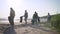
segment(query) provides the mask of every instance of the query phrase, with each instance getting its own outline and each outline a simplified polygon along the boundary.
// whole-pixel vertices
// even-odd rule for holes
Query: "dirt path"
[[[28,24],[26,25],[27,24],[23,24],[15,25],[13,29],[13,27],[9,27],[4,33],[5,34],[56,34],[53,32],[49,30],[51,29],[45,28],[39,24],[31,25],[31,23]]]

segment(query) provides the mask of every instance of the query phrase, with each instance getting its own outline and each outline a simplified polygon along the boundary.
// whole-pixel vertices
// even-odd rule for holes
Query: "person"
[[[22,23],[23,16],[20,17],[20,22]]]
[[[47,20],[49,22],[51,18],[50,13],[48,13]]]
[[[40,17],[38,15],[38,23],[40,23]]]
[[[25,21],[25,24],[27,24],[28,13],[26,9],[25,12],[24,16],[25,20],[24,18]]]
[[[36,11],[34,15],[33,13],[32,25],[35,23],[37,23],[38,17],[38,15]]]
[[[10,7],[10,16],[8,18],[9,22],[13,27],[14,23],[15,12],[12,7],[11,9]]]

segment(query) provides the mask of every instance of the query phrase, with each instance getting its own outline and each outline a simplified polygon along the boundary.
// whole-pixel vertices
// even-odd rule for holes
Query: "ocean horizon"
[[[40,22],[46,22],[47,20],[47,18],[40,18]],[[8,19],[0,19],[0,22],[9,22]],[[20,22],[20,19],[14,19],[14,22]],[[29,19],[26,21],[31,21],[33,19]],[[23,20],[24,22],[24,19]]]

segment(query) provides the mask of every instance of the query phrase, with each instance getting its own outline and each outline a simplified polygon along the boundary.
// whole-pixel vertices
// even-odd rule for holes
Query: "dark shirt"
[[[24,17],[27,18],[28,17],[28,13],[25,13]]]
[[[38,17],[37,13],[36,15],[35,13],[33,16],[33,19],[37,19]]]

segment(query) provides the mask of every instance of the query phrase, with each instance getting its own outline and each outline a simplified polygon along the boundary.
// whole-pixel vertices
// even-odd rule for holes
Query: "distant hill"
[[[3,18],[0,18],[0,21],[4,20],[8,20],[7,19]]]
[[[51,17],[53,17],[57,15],[60,15],[60,14],[54,14],[56,15],[51,15]],[[39,17],[42,18],[47,18],[47,16],[42,16],[44,17]]]

